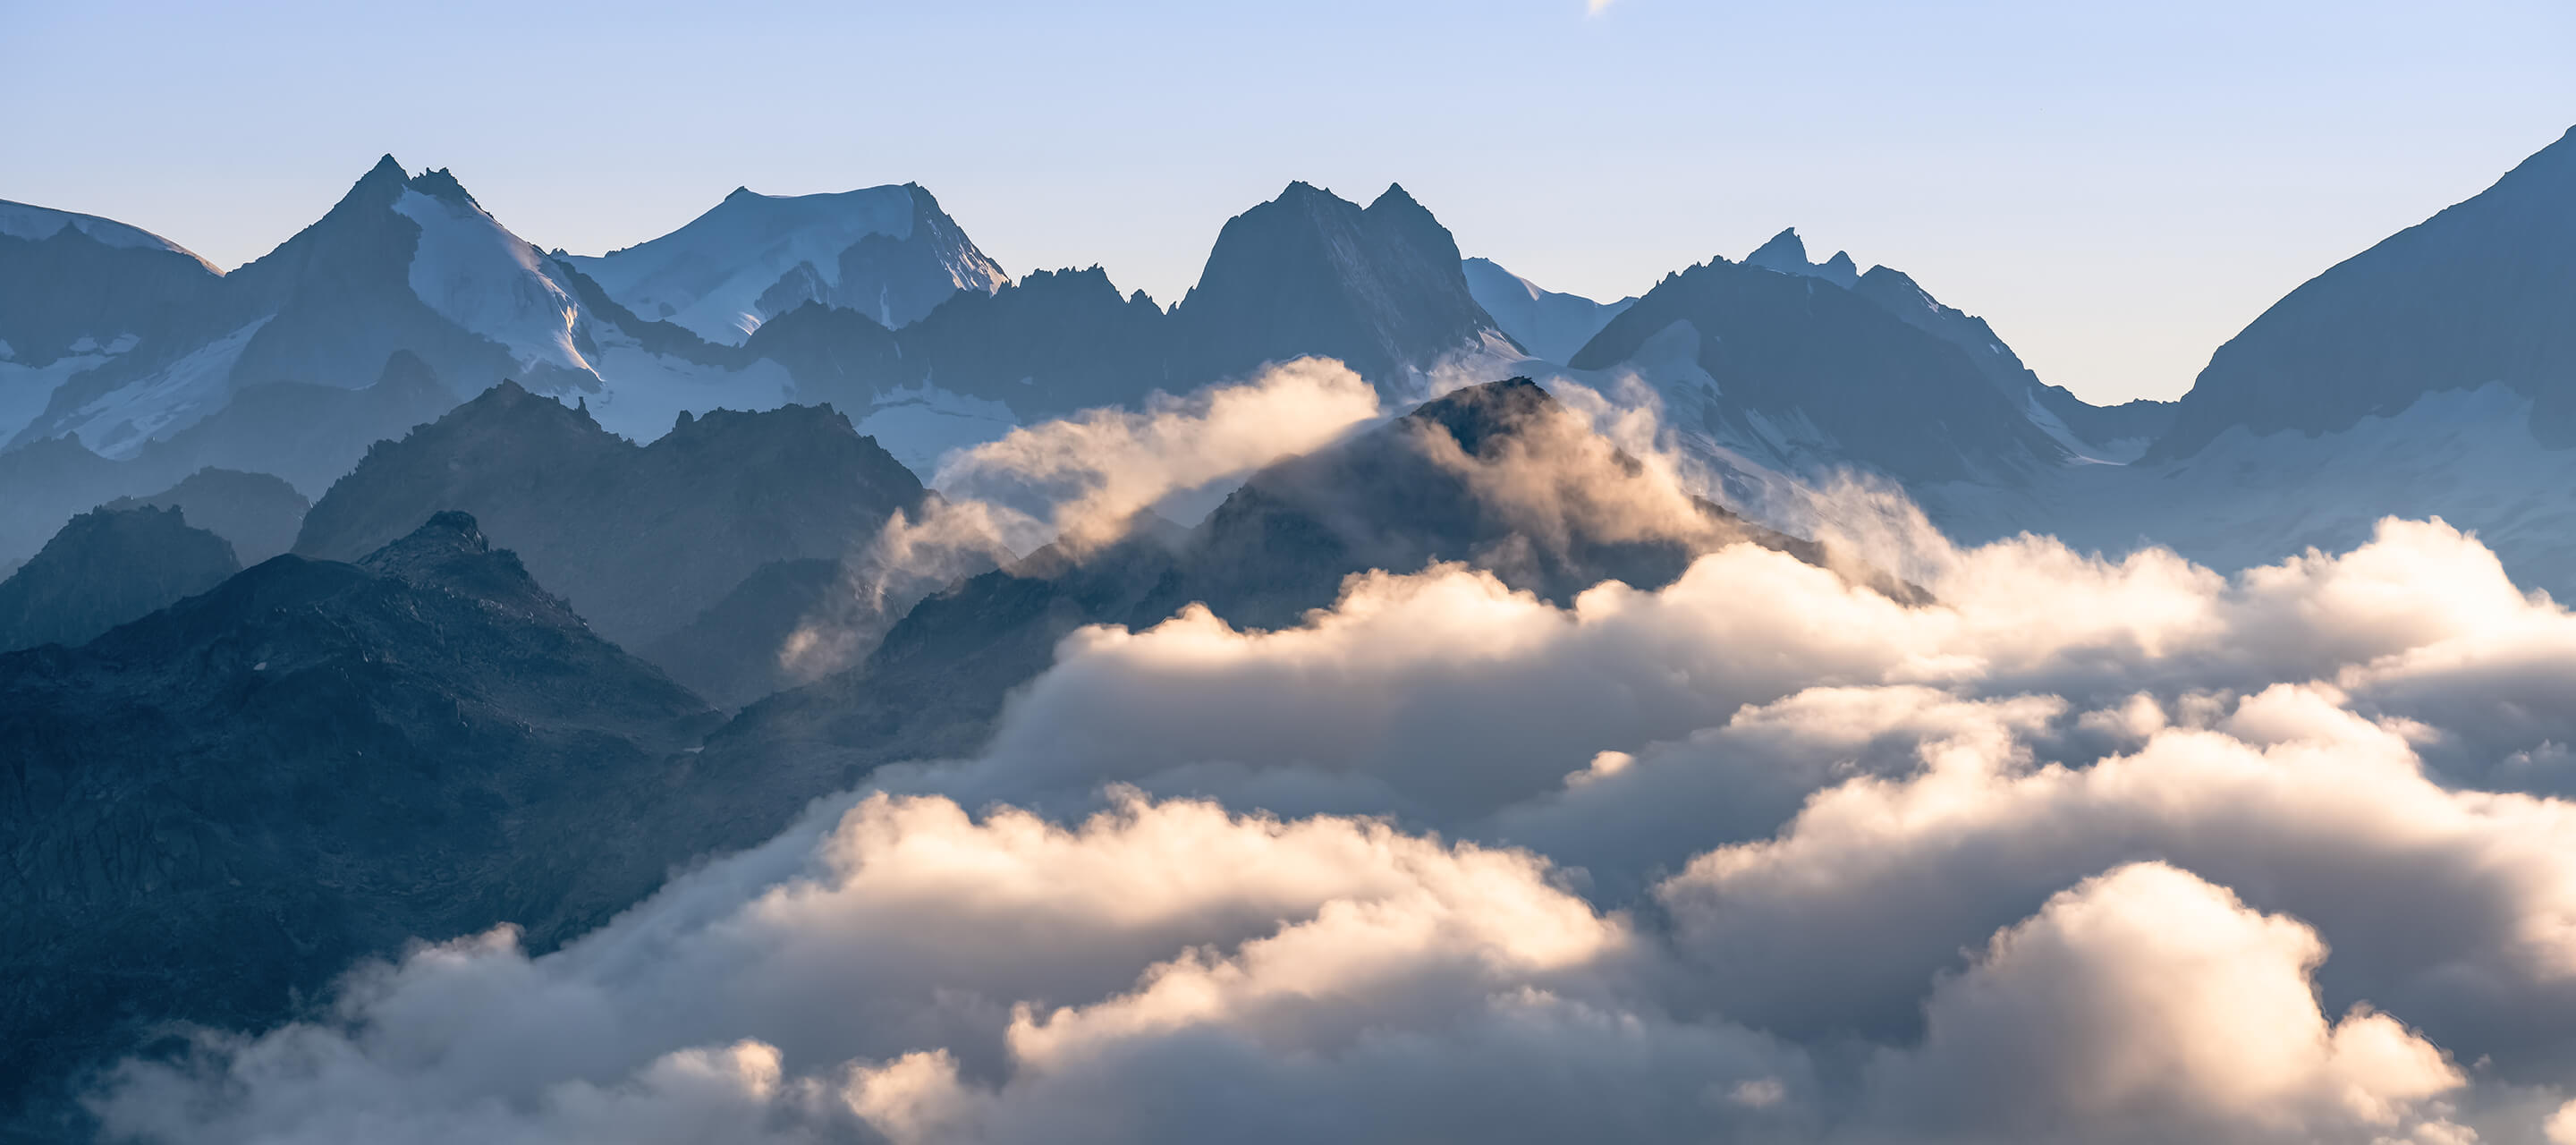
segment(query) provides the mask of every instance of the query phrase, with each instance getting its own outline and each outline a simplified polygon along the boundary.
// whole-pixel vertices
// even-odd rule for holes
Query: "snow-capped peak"
[[[616,299],[645,318],[669,320],[715,342],[739,343],[769,317],[816,298],[860,310],[890,326],[905,323],[927,307],[914,298],[941,298],[960,289],[992,291],[1008,277],[948,223],[926,191],[908,183],[802,196],[771,196],[739,187],[716,206],[673,233],[601,256],[574,256],[571,261]],[[905,281],[860,283],[849,278],[884,271],[853,255],[871,237],[896,247],[929,245],[941,248],[900,268]]]
[[[69,227],[104,245],[115,248],[162,250],[182,255],[216,270],[202,258],[171,241],[131,225],[96,216],[52,209],[0,199],[0,234],[30,241],[44,241]]]
[[[407,274],[411,289],[433,310],[467,330],[502,344],[524,368],[542,363],[595,374],[576,347],[571,333],[581,311],[572,292],[555,279],[553,264],[534,247],[491,218],[444,170],[416,178],[394,202],[391,209],[420,226],[420,237]]]

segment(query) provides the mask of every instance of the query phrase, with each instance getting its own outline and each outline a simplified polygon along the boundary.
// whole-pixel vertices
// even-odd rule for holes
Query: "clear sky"
[[[788,194],[918,180],[1010,271],[1092,263],[1168,302],[1189,287],[1221,222],[1300,177],[1363,200],[1399,180],[1477,253],[1551,288],[1614,298],[1715,253],[1737,258],[1784,225],[1797,225],[1819,258],[1835,249],[1909,271],[1946,302],[1986,316],[2044,377],[2097,401],[2180,394],[2217,344],[2314,272],[2473,192],[2576,122],[2576,5],[2565,0],[2026,2],[1448,0],[1274,3],[441,3],[0,3],[0,197],[101,214],[155,230],[227,267],[259,255],[317,216],[385,151],[418,168],[449,167],[507,225],[538,244],[594,253],[672,230],[737,186]]]

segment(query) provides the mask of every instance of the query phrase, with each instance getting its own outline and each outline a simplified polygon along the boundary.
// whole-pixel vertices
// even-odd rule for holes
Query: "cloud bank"
[[[2153,549],[2110,561],[2035,536],[1959,549],[1884,494],[1844,489],[1839,541],[1926,590],[1902,600],[1783,553],[1711,535],[1679,578],[1654,591],[1609,581],[1556,605],[1465,564],[1363,573],[1293,627],[1245,630],[1200,607],[1141,630],[1095,626],[1068,637],[977,757],[895,767],[763,848],[704,866],[595,934],[533,959],[504,928],[356,971],[321,1015],[271,1032],[206,1032],[182,1058],[124,1063],[92,1097],[110,1130],[144,1141],[1182,1141],[2533,1142],[2576,1139],[2576,803],[2565,798],[2576,719],[2576,616],[2517,587],[2478,540],[2438,522],[2388,521],[2360,548],[2225,574]],[[1106,519],[1214,464],[1135,424],[1022,443],[1003,470],[1042,475],[1096,434],[1181,448],[1157,480],[1073,479],[1065,519]],[[1539,534],[1612,493],[1566,471],[1494,473],[1477,494]]]
[[[845,560],[843,591],[826,607],[801,623],[778,653],[791,678],[811,680],[854,663],[911,604],[963,577],[1003,566],[1050,544],[1077,557],[1130,532],[1139,513],[1286,458],[1315,450],[1379,415],[1376,390],[1337,360],[1303,357],[1267,367],[1240,383],[1206,387],[1179,398],[1156,392],[1141,412],[1106,407],[1010,431],[1003,439],[950,453],[930,483],[936,494],[917,518],[899,510],[864,550]]]

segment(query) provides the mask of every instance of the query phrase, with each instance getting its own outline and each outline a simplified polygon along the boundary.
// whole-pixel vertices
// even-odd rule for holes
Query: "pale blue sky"
[[[2316,270],[2475,191],[2576,122],[2576,5],[2563,0],[2100,4],[1619,0],[1591,16],[1582,0],[1222,3],[240,4],[0,1],[0,197],[108,215],[160,232],[226,267],[257,256],[317,216],[381,153],[452,170],[507,225],[539,244],[593,253],[672,230],[738,185],[784,194],[918,180],[1009,270],[1103,263],[1117,282],[1171,301],[1190,285],[1222,220],[1300,177],[1362,200],[1399,180],[1451,227],[1461,244],[1549,287],[1613,298],[1717,252],[1734,258],[1790,223],[1817,249],[1907,269],[1947,302],[1988,317],[2044,377],[2095,400],[2180,394],[2217,344]]]

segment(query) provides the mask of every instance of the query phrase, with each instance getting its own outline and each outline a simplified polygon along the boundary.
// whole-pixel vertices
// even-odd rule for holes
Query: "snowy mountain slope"
[[[523,370],[542,364],[566,370],[597,374],[573,343],[573,331],[582,314],[570,291],[553,276],[554,266],[540,251],[493,221],[461,188],[448,181],[452,193],[424,194],[418,179],[393,202],[392,211],[413,222],[421,231],[406,276],[412,292],[443,318],[502,345]]]
[[[2017,490],[1946,484],[1917,490],[1938,523],[1973,538],[2033,529],[2118,552],[2150,539],[2226,569],[2274,560],[2310,547],[2349,548],[2383,515],[2434,516],[2479,533],[2517,579],[2566,598],[2576,586],[2576,398],[2576,177],[2576,131],[2569,132],[2481,193],[2323,272],[2285,297],[2219,350],[2180,405],[2174,428],[2133,464],[2070,467],[2053,482]]]
[[[1472,296],[1507,334],[1534,357],[1555,362],[1567,361],[1614,317],[1636,301],[1633,296],[1604,304],[1576,295],[1546,290],[1487,259],[1470,257],[1461,264]]]
[[[2340,432],[2313,435],[2293,428],[2261,433],[2233,425],[2188,458],[2067,467],[2053,481],[2017,489],[1958,483],[1918,487],[1913,491],[1937,524],[1960,540],[1983,541],[2029,530],[2057,535],[2074,546],[2117,554],[2155,543],[2224,571],[2280,560],[2311,548],[2341,551],[2364,541],[2383,517],[2438,518],[2477,534],[2502,559],[2517,583],[2546,590],[2563,600],[2576,596],[2576,496],[2576,450],[2546,448],[2529,431],[2534,401],[2500,382],[2474,389],[2434,391],[2394,414],[2365,416]]]
[[[210,273],[221,274],[212,264],[168,239],[128,224],[96,216],[52,209],[0,199],[0,235],[35,242],[52,238],[66,227],[110,248],[150,250],[177,254],[195,262]]]
[[[2261,436],[2286,428],[2314,434],[2342,431],[2366,417],[2396,415],[2429,393],[2502,383],[2533,400],[2530,425],[2550,445],[2576,445],[2576,254],[2576,129],[2572,129],[2479,193],[2327,270],[2290,293],[2218,350],[2181,403],[2174,432],[2155,445],[2158,458],[2186,457],[2239,426]]]
[[[139,349],[154,353],[186,339],[222,288],[220,272],[174,243],[136,228],[104,218],[0,201],[0,441],[6,441],[39,416],[64,381]]]
[[[14,431],[13,445],[67,433],[108,458],[128,458],[226,407],[234,394],[281,382],[353,388],[371,384],[395,355],[412,355],[457,398],[508,379],[570,402],[588,401],[615,431],[645,441],[664,433],[681,411],[773,407],[792,396],[783,373],[666,324],[646,322],[621,307],[588,305],[584,296],[607,299],[576,270],[511,232],[444,169],[412,175],[387,155],[320,219],[263,257],[222,278],[178,326],[185,336],[143,339],[138,351],[53,371],[0,397],[0,413],[38,406]],[[41,385],[48,389],[40,402],[26,396]]]
[[[973,245],[925,189],[908,184],[802,196],[768,196],[740,188],[710,210],[671,234],[601,256],[566,256],[624,306],[649,319],[668,320],[712,342],[738,346],[763,322],[811,300],[862,312],[891,328],[909,324],[960,290],[990,293],[1009,280],[1001,267]]]

